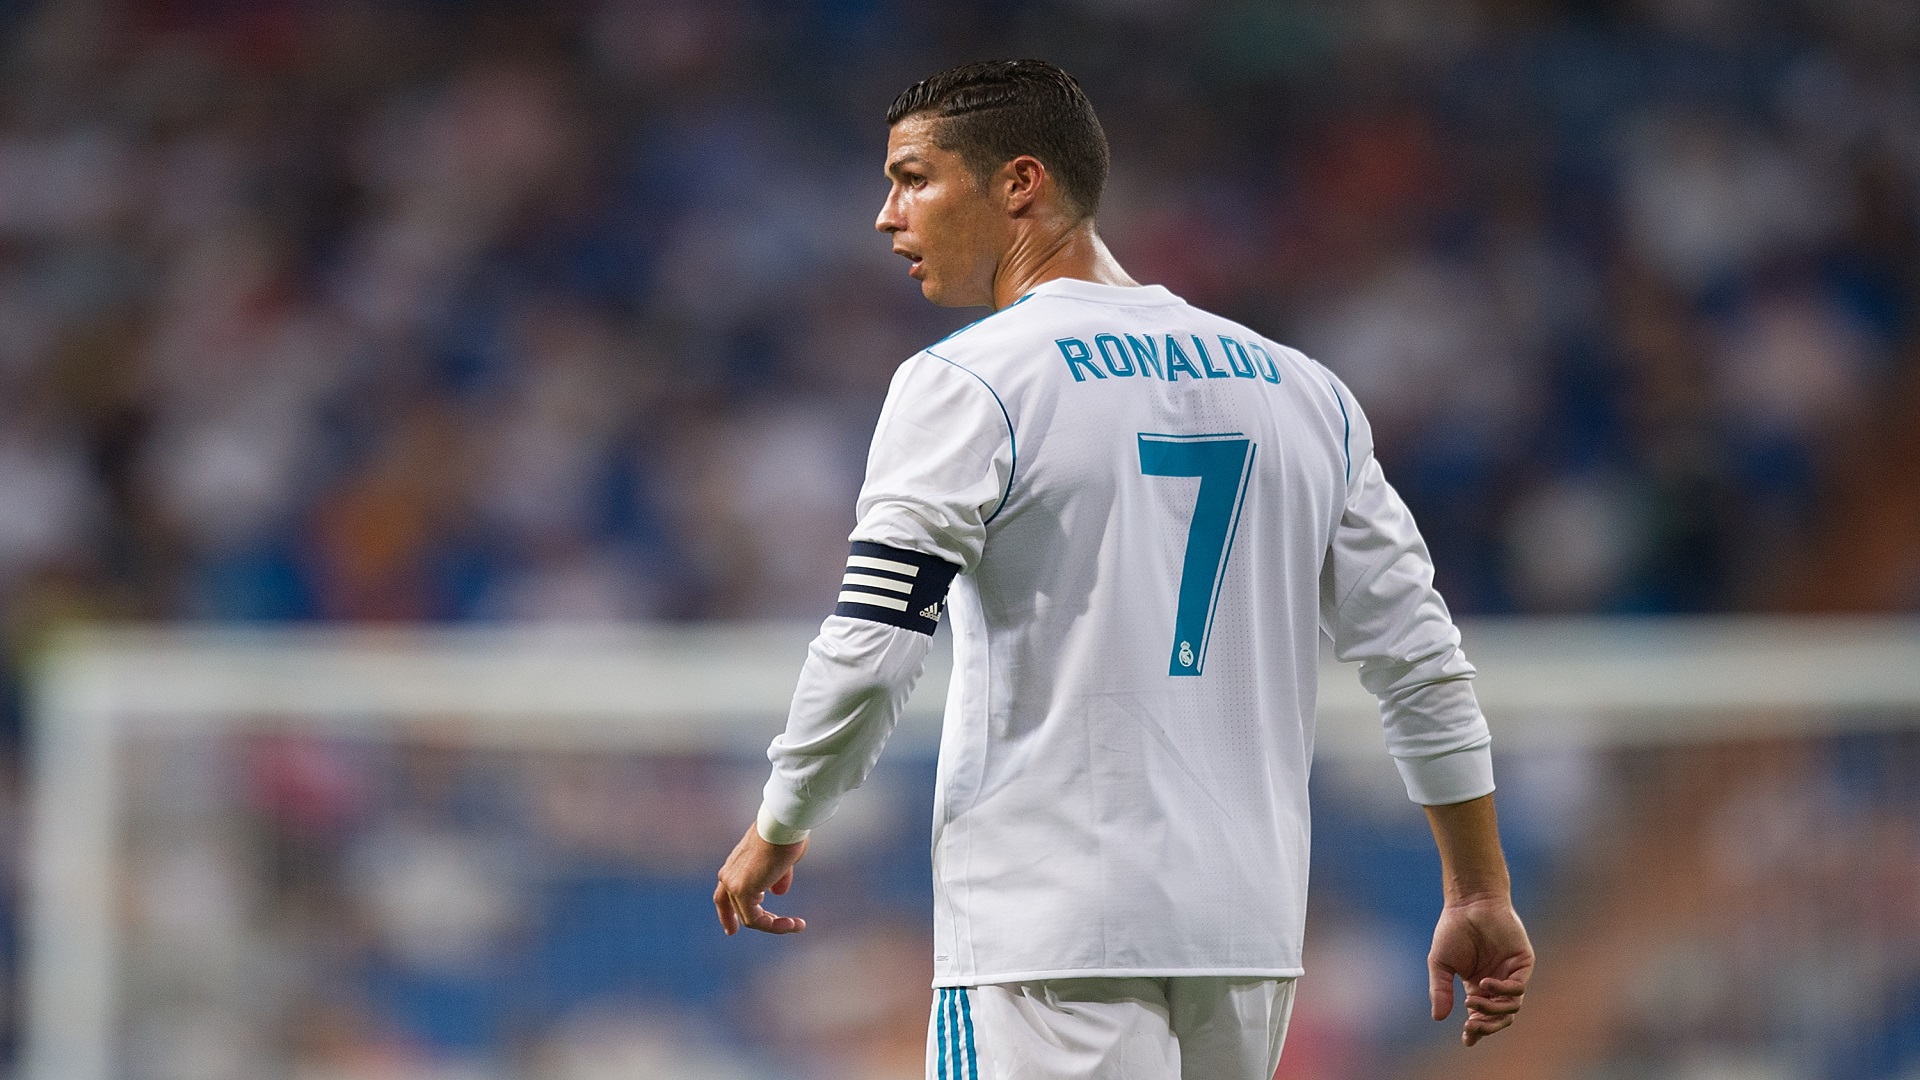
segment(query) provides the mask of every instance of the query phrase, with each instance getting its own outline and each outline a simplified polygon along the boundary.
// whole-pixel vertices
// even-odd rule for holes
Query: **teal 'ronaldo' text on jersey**
[[[954,626],[955,664],[941,742],[933,836],[936,986],[1095,976],[1299,976],[1309,856],[1308,777],[1314,739],[1318,635],[1324,630],[1380,701],[1387,746],[1415,802],[1444,805],[1493,790],[1488,731],[1425,547],[1403,503],[1381,475],[1365,416],[1337,378],[1301,354],[1187,304],[1165,289],[1055,280],[902,364],[876,426],[840,601],[809,650],[785,732],[774,741],[759,829],[779,841],[820,823],[873,766],[919,671],[944,604]]]

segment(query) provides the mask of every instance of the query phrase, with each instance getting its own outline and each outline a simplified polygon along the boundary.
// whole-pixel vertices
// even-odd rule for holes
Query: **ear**
[[[1019,216],[1028,212],[1040,201],[1043,191],[1049,184],[1049,176],[1045,165],[1038,159],[1030,155],[1022,155],[1014,158],[1003,166],[998,176],[999,190],[1004,197],[1006,210],[1010,215]]]

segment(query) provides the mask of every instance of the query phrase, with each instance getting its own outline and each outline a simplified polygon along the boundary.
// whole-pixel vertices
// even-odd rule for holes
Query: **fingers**
[[[748,895],[737,895],[729,891],[727,884],[723,881],[715,888],[714,903],[723,931],[729,936],[735,935],[742,926],[751,929],[774,934],[787,934],[800,932],[806,928],[805,920],[797,917],[781,916],[766,910],[762,905],[766,893],[759,892]]]
[[[1471,1047],[1483,1038],[1511,1026],[1513,1015],[1486,1017],[1471,1013],[1462,1034],[1463,1045]]]
[[[806,928],[806,920],[769,913],[762,905],[769,889],[774,895],[783,895],[791,888],[794,878],[794,866],[808,849],[805,838],[793,845],[771,845],[759,836],[754,826],[750,826],[720,870],[714,898],[717,914],[724,932],[731,937],[742,927],[775,934],[798,933]]]
[[[752,899],[737,897],[731,898],[741,925],[748,928],[771,934],[787,934],[801,932],[806,926],[804,919],[778,915],[768,911],[760,904],[766,894],[754,894]]]
[[[738,931],[737,917],[730,898],[727,893],[725,885],[717,886],[714,896],[714,902],[720,923],[725,934],[732,936]]]
[[[1525,992],[1525,983],[1521,980],[1504,980],[1493,978],[1485,978],[1473,983],[1464,983],[1467,994],[1468,1009],[1503,1015],[1519,1011]]]
[[[807,926],[802,918],[776,915],[756,906],[754,918],[746,924],[753,929],[772,934],[781,935],[802,932]]]
[[[1508,1027],[1522,1007],[1525,987],[1524,980],[1506,980],[1487,978],[1466,985],[1468,1016],[1462,1035],[1465,1046],[1473,1046],[1481,1039]]]
[[[1429,964],[1431,1014],[1434,1021],[1444,1020],[1452,1011],[1454,1004],[1454,973],[1431,958]]]

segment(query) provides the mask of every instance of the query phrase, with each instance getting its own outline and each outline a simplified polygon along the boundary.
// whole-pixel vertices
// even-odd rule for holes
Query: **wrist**
[[[773,816],[768,808],[762,803],[756,818],[756,833],[766,842],[779,846],[796,844],[808,838],[810,830],[794,828],[783,823]]]
[[[1464,908],[1491,905],[1511,906],[1510,888],[1506,882],[1490,883],[1469,886],[1449,884],[1443,891],[1443,906],[1449,908]]]

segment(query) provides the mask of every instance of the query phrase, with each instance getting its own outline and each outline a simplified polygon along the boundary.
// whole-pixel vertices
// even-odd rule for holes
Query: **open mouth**
[[[908,259],[910,263],[909,274],[917,279],[921,276],[922,256],[913,252],[896,248],[894,252]]]

